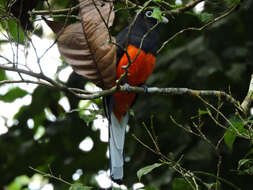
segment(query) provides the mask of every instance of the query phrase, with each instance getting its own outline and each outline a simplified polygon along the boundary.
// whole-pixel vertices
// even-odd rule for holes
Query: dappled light
[[[82,141],[81,142],[79,145],[79,148],[84,151],[87,152],[91,151],[92,147],[93,149],[94,144],[93,140],[89,137],[87,137]]]
[[[99,0],[52,0],[48,1],[38,0],[25,1],[21,0],[0,1],[0,170],[0,189],[17,190],[60,190],[64,189],[75,190],[102,189],[127,190],[252,190],[253,160],[253,34],[252,16],[253,0],[244,1],[240,0],[128,0],[107,1]]]

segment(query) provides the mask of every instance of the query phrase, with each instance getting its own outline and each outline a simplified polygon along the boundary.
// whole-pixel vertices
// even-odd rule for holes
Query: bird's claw
[[[148,86],[144,84],[140,86],[144,89],[144,93],[148,93]]]
[[[123,86],[126,88],[127,92],[130,92],[130,85],[127,83],[126,82]]]

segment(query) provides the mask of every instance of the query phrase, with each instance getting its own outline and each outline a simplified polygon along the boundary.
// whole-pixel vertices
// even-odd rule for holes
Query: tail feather
[[[128,121],[129,116],[128,113],[123,116],[120,122],[118,121],[113,112],[111,112],[110,117],[111,120],[110,125],[110,136],[109,145],[110,151],[111,173],[111,177],[113,181],[119,182],[122,180],[123,176],[123,171],[124,159],[123,155],[124,151],[124,145],[126,128]]]

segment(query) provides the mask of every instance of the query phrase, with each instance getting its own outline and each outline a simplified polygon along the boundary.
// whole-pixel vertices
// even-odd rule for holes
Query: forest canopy
[[[140,12],[150,8],[153,12],[151,16],[159,21],[165,16],[169,22],[161,25],[160,42],[154,71],[146,83],[148,88],[118,85],[104,89],[98,88],[92,81],[74,72],[57,48],[59,33],[53,33],[48,26],[54,20],[58,25],[64,27],[82,20],[79,12],[81,5],[77,0],[0,0],[0,166],[0,188],[13,190],[26,189],[104,189],[113,187],[113,189],[180,190],[229,190],[234,189],[251,190],[253,186],[253,149],[252,144],[253,128],[253,27],[252,22],[253,0],[152,0],[148,1],[124,0],[113,1],[115,17],[112,25],[106,30],[112,39]],[[119,186],[109,180],[108,129],[103,106],[102,97],[112,94],[117,91],[137,92],[138,97],[130,111],[129,127],[127,129],[125,147],[124,185]],[[116,48],[113,40],[109,42],[112,48]]]

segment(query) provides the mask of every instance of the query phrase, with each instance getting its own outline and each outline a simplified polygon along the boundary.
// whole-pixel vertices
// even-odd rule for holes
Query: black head
[[[136,25],[141,25],[141,26],[146,28],[146,30],[148,30],[158,23],[158,20],[153,17],[152,18],[153,11],[151,10],[145,10],[147,11],[142,11],[138,16],[136,20]],[[131,21],[134,22],[134,21],[135,20]]]
[[[134,17],[129,25],[129,26],[124,29],[117,35],[116,39],[120,46],[125,47],[126,44],[131,44],[137,46],[135,47],[140,47],[141,42],[143,41],[141,48],[143,50],[150,53],[155,54],[158,49],[159,37],[159,31],[160,27],[159,26],[160,24],[158,20],[151,15],[153,14],[152,10],[148,9],[143,11],[139,14],[137,14],[137,18]],[[128,37],[128,32],[130,28],[130,34]],[[132,27],[130,25],[134,24]],[[144,39],[142,37],[146,36]],[[154,28],[152,27],[157,26]]]

